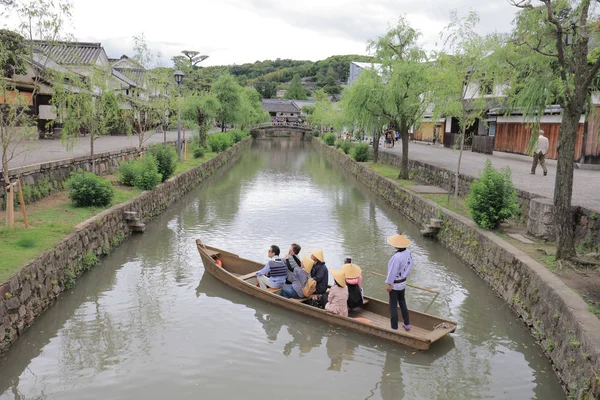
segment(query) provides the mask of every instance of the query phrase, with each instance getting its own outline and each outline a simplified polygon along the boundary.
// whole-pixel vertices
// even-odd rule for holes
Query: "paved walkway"
[[[16,153],[20,153],[12,159],[9,165],[9,170],[23,166],[36,164],[89,155],[90,149],[89,136],[79,138],[71,151],[67,151],[60,140],[44,139],[35,141],[27,144],[26,149],[22,145]],[[138,135],[131,135],[129,136],[106,136],[98,138],[95,142],[95,153],[99,153],[113,151],[130,147],[138,148]],[[143,144],[148,145],[155,143],[162,143],[163,139],[163,133],[152,133],[147,134],[148,140]],[[177,138],[177,131],[167,131],[167,141],[175,141]],[[197,131],[186,131],[186,138],[191,138],[193,135],[197,135]],[[210,133],[220,131],[217,129],[211,129]]]
[[[554,190],[556,174],[556,160],[547,160],[548,175],[544,177],[539,164],[536,175],[530,175],[532,157],[494,151],[494,155],[488,155],[464,150],[461,165],[461,173],[467,175],[478,177],[484,166],[485,160],[490,159],[494,168],[499,169],[506,166],[510,167],[514,185],[519,189],[534,193],[552,199]],[[600,212],[600,171],[592,170],[575,169],[574,174],[573,199],[573,205],[578,205]],[[409,159],[415,159],[436,166],[455,171],[457,166],[459,151],[437,146],[415,142],[411,142],[409,146]],[[401,144],[397,143],[393,149],[381,149],[385,151],[401,154]]]

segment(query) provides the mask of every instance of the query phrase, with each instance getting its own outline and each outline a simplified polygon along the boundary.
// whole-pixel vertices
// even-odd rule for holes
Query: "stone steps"
[[[138,212],[132,211],[123,211],[123,217],[127,222],[127,224],[133,232],[138,233],[143,233],[145,230],[145,223],[142,222],[139,216]]]
[[[429,224],[425,226],[425,228],[420,231],[422,236],[431,238],[435,238],[439,232],[441,230],[443,221],[439,219],[434,218],[430,218],[430,222]]]

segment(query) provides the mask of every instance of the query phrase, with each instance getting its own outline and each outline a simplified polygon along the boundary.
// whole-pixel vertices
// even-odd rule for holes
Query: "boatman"
[[[257,280],[261,288],[265,290],[269,287],[272,288],[281,288],[285,283],[287,275],[287,266],[284,260],[280,256],[280,248],[275,245],[271,245],[268,251],[268,255],[270,259],[266,264],[265,267],[256,273]]]
[[[386,280],[387,290],[389,293],[389,308],[391,320],[391,329],[398,330],[398,316],[397,307],[400,306],[403,322],[403,328],[408,331],[410,327],[409,313],[405,299],[405,295],[406,281],[412,269],[413,263],[412,256],[408,248],[411,242],[408,238],[403,235],[395,234],[387,238],[387,243],[397,249],[388,264],[388,272]]]

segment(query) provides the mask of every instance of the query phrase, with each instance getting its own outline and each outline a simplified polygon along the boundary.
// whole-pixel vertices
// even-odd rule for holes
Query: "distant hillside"
[[[335,92],[333,87],[345,84],[348,79],[350,61],[372,62],[372,57],[361,55],[336,55],[317,62],[285,59],[268,60],[238,65],[228,66],[194,67],[194,71],[189,71],[192,76],[186,77],[188,89],[193,90],[209,87],[212,80],[224,73],[229,73],[236,77],[242,85],[256,87],[264,97],[272,97],[269,90],[265,91],[258,89],[266,86],[274,88],[291,81],[295,74],[299,75],[306,87],[324,88],[328,91]],[[184,65],[178,67],[187,72]]]

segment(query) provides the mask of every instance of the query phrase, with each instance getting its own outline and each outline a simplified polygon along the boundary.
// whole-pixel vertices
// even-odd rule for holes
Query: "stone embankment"
[[[517,195],[521,210],[520,222],[527,226],[527,232],[534,236],[546,240],[555,241],[554,217],[552,200],[534,193],[517,189]],[[600,217],[597,212],[584,207],[572,206],[573,219],[576,225],[575,233],[576,243],[584,242],[587,246],[586,250],[592,251],[600,245]],[[453,191],[455,186],[454,171],[438,167],[416,160],[409,160],[409,169],[412,177],[421,181]],[[459,178],[459,196],[468,196],[472,182],[477,178],[462,174]],[[394,153],[379,151],[379,162],[400,167],[401,157]]]
[[[42,313],[65,291],[73,286],[77,277],[95,265],[100,257],[108,254],[112,248],[120,244],[132,231],[128,220],[133,213],[145,221],[149,220],[163,212],[166,208],[208,178],[216,171],[236,161],[251,144],[252,139],[248,138],[204,163],[188,171],[182,173],[164,182],[151,191],[144,192],[135,198],[117,205],[78,225],[73,233],[67,236],[51,250],[46,252],[24,267],[8,281],[0,285],[0,354],[7,350],[33,322]]]
[[[436,203],[410,191],[391,180],[383,177],[319,140],[314,140],[314,146],[330,160],[355,177],[397,210],[421,226],[432,218],[442,218],[443,224],[437,238],[444,246],[457,255],[486,281],[526,323],[546,354],[553,363],[557,375],[563,384],[567,393],[575,398],[590,399],[600,398],[600,320],[588,311],[587,305],[578,294],[568,287],[545,267],[491,232],[480,229],[469,219],[442,208]],[[446,180],[441,179],[436,183],[447,182],[448,170],[437,171],[432,167],[412,161],[411,167],[420,179],[434,183],[436,178],[446,176]],[[430,179],[422,179],[427,174]]]
[[[26,204],[43,198],[55,191],[64,189],[64,184],[69,178],[71,173],[78,170],[91,171],[92,163],[92,159],[94,161],[97,173],[101,175],[113,173],[118,170],[119,164],[123,161],[127,161],[139,157],[140,151],[136,148],[129,147],[125,149],[99,153],[92,158],[91,156],[84,156],[26,166],[9,170],[9,175],[12,182],[19,178],[23,187],[24,200]],[[5,198],[6,193],[4,185],[0,185],[0,209],[4,209],[6,203]],[[168,142],[169,145],[176,146],[176,142]],[[145,151],[147,147],[141,149]]]

